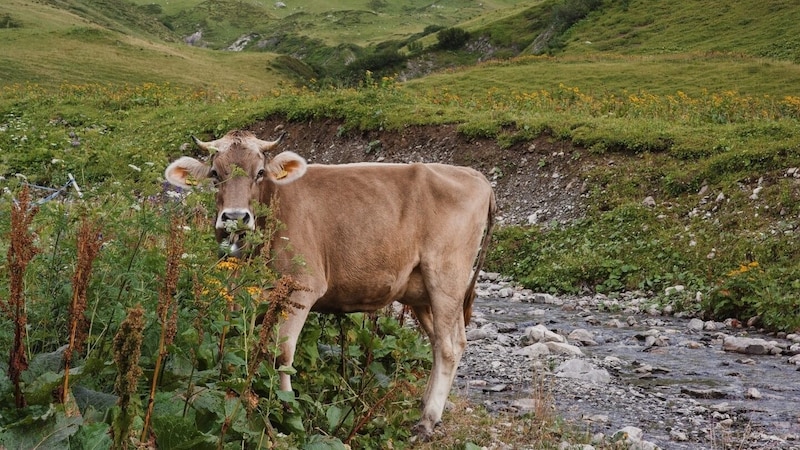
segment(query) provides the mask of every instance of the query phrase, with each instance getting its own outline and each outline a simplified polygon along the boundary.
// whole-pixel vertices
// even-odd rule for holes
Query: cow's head
[[[169,165],[164,172],[166,180],[176,186],[187,189],[204,179],[211,178],[217,190],[216,198],[217,214],[215,227],[217,240],[227,253],[236,256],[241,252],[241,239],[246,230],[254,230],[256,223],[253,204],[261,198],[269,198],[268,193],[261,194],[263,189],[271,190],[269,183],[280,184],[288,184],[303,176],[306,170],[307,164],[303,158],[292,152],[282,152],[271,159],[270,152],[281,140],[283,135],[274,141],[266,141],[256,138],[252,133],[244,131],[232,131],[221,138],[207,143],[194,138],[195,143],[211,155],[208,163],[185,156],[178,159]]]

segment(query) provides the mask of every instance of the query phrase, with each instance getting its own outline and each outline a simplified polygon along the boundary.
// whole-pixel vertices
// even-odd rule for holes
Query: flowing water
[[[717,331],[694,331],[689,329],[687,319],[664,316],[635,315],[635,325],[619,328],[608,324],[613,318],[625,323],[630,314],[617,314],[593,310],[589,313],[560,306],[516,302],[497,298],[478,298],[475,305],[477,313],[489,322],[516,323],[520,334],[525,327],[540,324],[565,336],[578,327],[591,331],[598,345],[581,347],[586,357],[594,360],[615,357],[625,362],[619,370],[611,370],[614,385],[628,386],[632,396],[626,401],[602,401],[598,403],[582,399],[554,397],[557,409],[574,417],[587,417],[601,413],[607,416],[611,426],[641,426],[630,421],[645,420],[646,411],[636,411],[636,392],[669,403],[675,399],[693,398],[699,405],[709,407],[709,415],[715,411],[730,412],[736,415],[738,421],[750,423],[746,427],[771,435],[800,436],[800,368],[788,363],[788,356],[746,355],[722,351],[722,334],[755,337],[771,340],[776,338],[745,329],[725,329]],[[664,448],[704,448],[688,444],[679,444],[670,441],[668,432],[656,432],[656,440]],[[645,346],[643,340],[645,333],[656,329],[660,336],[668,338],[666,346]],[[488,397],[497,402],[503,398],[503,393],[483,393],[473,391],[476,399],[486,402]],[[796,441],[785,447],[781,444],[771,448],[799,448],[800,442]],[[753,388],[757,389],[756,398],[748,398],[747,391]],[[670,422],[670,417],[656,417],[653,421]],[[648,365],[653,367],[648,371],[635,370]],[[686,413],[678,408],[678,415]]]

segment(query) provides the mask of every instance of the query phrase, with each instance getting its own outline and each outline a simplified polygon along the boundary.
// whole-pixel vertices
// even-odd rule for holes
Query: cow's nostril
[[[240,220],[246,223],[249,223],[251,215],[246,211],[226,211],[221,214],[220,218],[222,222],[233,221],[238,221]]]

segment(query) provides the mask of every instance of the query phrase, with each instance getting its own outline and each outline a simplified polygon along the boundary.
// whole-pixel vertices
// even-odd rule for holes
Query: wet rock
[[[800,366],[800,354],[796,355],[795,355],[788,359],[788,363],[795,365]]]
[[[750,338],[729,336],[725,336],[723,342],[723,350],[725,351],[751,355],[764,355],[771,354],[776,355],[781,353],[780,349],[774,341],[766,341],[765,339],[757,338]]]
[[[701,319],[694,318],[689,321],[687,328],[693,331],[702,331],[704,327],[704,323]]]
[[[509,389],[509,386],[506,384],[493,384],[495,385],[490,385],[482,387],[482,391],[494,393],[501,392],[505,391]]]
[[[599,369],[595,367],[587,361],[582,359],[572,359],[563,363],[556,369],[555,373],[557,377],[562,377],[571,378],[598,384],[608,384],[611,380],[611,375],[604,369]]]
[[[687,387],[681,388],[681,393],[685,394],[691,397],[701,399],[719,399],[726,398],[728,394],[724,391],[713,389],[699,389]]]
[[[521,341],[524,345],[539,342],[555,342],[566,343],[566,339],[565,337],[547,329],[544,325],[537,325],[533,327],[528,327],[525,331]]]
[[[499,322],[495,324],[498,333],[510,333],[518,330],[518,327],[516,323],[510,322]]]
[[[583,352],[577,347],[573,345],[565,343],[559,342],[545,342],[545,344],[552,353],[561,355],[574,356],[583,356]]]
[[[500,278],[500,274],[495,272],[481,272],[481,278],[485,280],[492,281],[496,281]]]
[[[746,391],[745,396],[746,398],[751,399],[757,400],[762,398],[762,394],[760,392],[757,388],[750,388]]]
[[[685,286],[681,285],[674,285],[676,286],[672,286],[665,288],[665,295],[669,296],[675,294],[681,293],[685,290]]]
[[[696,341],[688,340],[680,343],[679,345],[691,349],[701,349],[705,347],[702,343]]]
[[[567,337],[569,341],[577,342],[585,346],[596,346],[597,344],[592,333],[587,330],[579,328],[572,331]]]
[[[563,300],[554,296],[550,294],[542,293],[533,293],[527,301],[530,301],[534,303],[540,303],[552,305],[557,305],[559,306],[564,304]]]
[[[671,440],[679,442],[684,442],[688,440],[688,437],[686,433],[681,431],[675,430],[671,430],[670,432],[670,436]]]
[[[540,399],[532,398],[523,398],[512,401],[511,405],[522,413],[535,411],[543,408],[548,406],[547,403]]]
[[[495,324],[490,323],[476,329],[470,330],[466,333],[467,341],[473,341],[486,339],[488,340],[492,340],[497,338],[498,332],[497,328]]]
[[[503,288],[498,291],[498,296],[501,298],[508,298],[512,297],[514,292],[513,289],[509,288]]]
[[[627,448],[631,450],[653,450],[658,448],[656,445],[650,442],[643,440],[643,431],[639,428],[631,426],[627,426],[617,431],[611,439],[614,441],[627,443]]]
[[[530,358],[538,358],[542,356],[549,355],[550,351],[549,347],[543,343],[536,343],[513,351],[513,355],[521,355],[526,356]]]

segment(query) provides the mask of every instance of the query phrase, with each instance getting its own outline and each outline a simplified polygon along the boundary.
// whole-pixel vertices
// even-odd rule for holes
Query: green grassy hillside
[[[109,83],[169,83],[189,87],[237,90],[241,88],[255,92],[267,91],[280,81],[289,79],[289,75],[275,68],[273,64],[275,55],[266,53],[213,52],[162,40],[138,27],[129,34],[129,24],[109,19],[106,15],[91,13],[81,7],[83,15],[51,5],[20,0],[10,0],[0,4],[0,17],[9,17],[13,27],[0,28],[0,78],[3,84],[28,83],[56,87],[62,84]]]
[[[419,32],[429,25],[450,26],[523,3],[531,3],[518,0],[493,0],[478,2],[466,2],[455,0],[446,0],[433,3],[426,0],[414,0],[399,2],[380,0],[356,0],[287,2],[271,1],[263,2],[227,0],[185,0],[176,2],[167,0],[134,0],[139,5],[158,5],[162,12],[158,16],[169,23],[182,35],[188,35],[201,28],[209,38],[209,44],[215,48],[225,47],[242,34],[256,33],[265,38],[286,33],[318,40],[328,46],[334,47],[341,44],[352,44],[362,46],[372,45],[389,40],[400,40]],[[286,7],[278,7],[281,2]]]
[[[745,1],[735,2],[719,0],[704,1],[698,0],[683,0],[679,2],[657,2],[642,0],[612,2],[569,30],[564,36],[565,52],[570,54],[581,53],[594,54],[608,52],[628,54],[651,55],[685,53],[716,52],[773,58],[800,63],[800,35],[797,31],[797,25],[800,21],[800,9],[797,2],[791,0]]]

